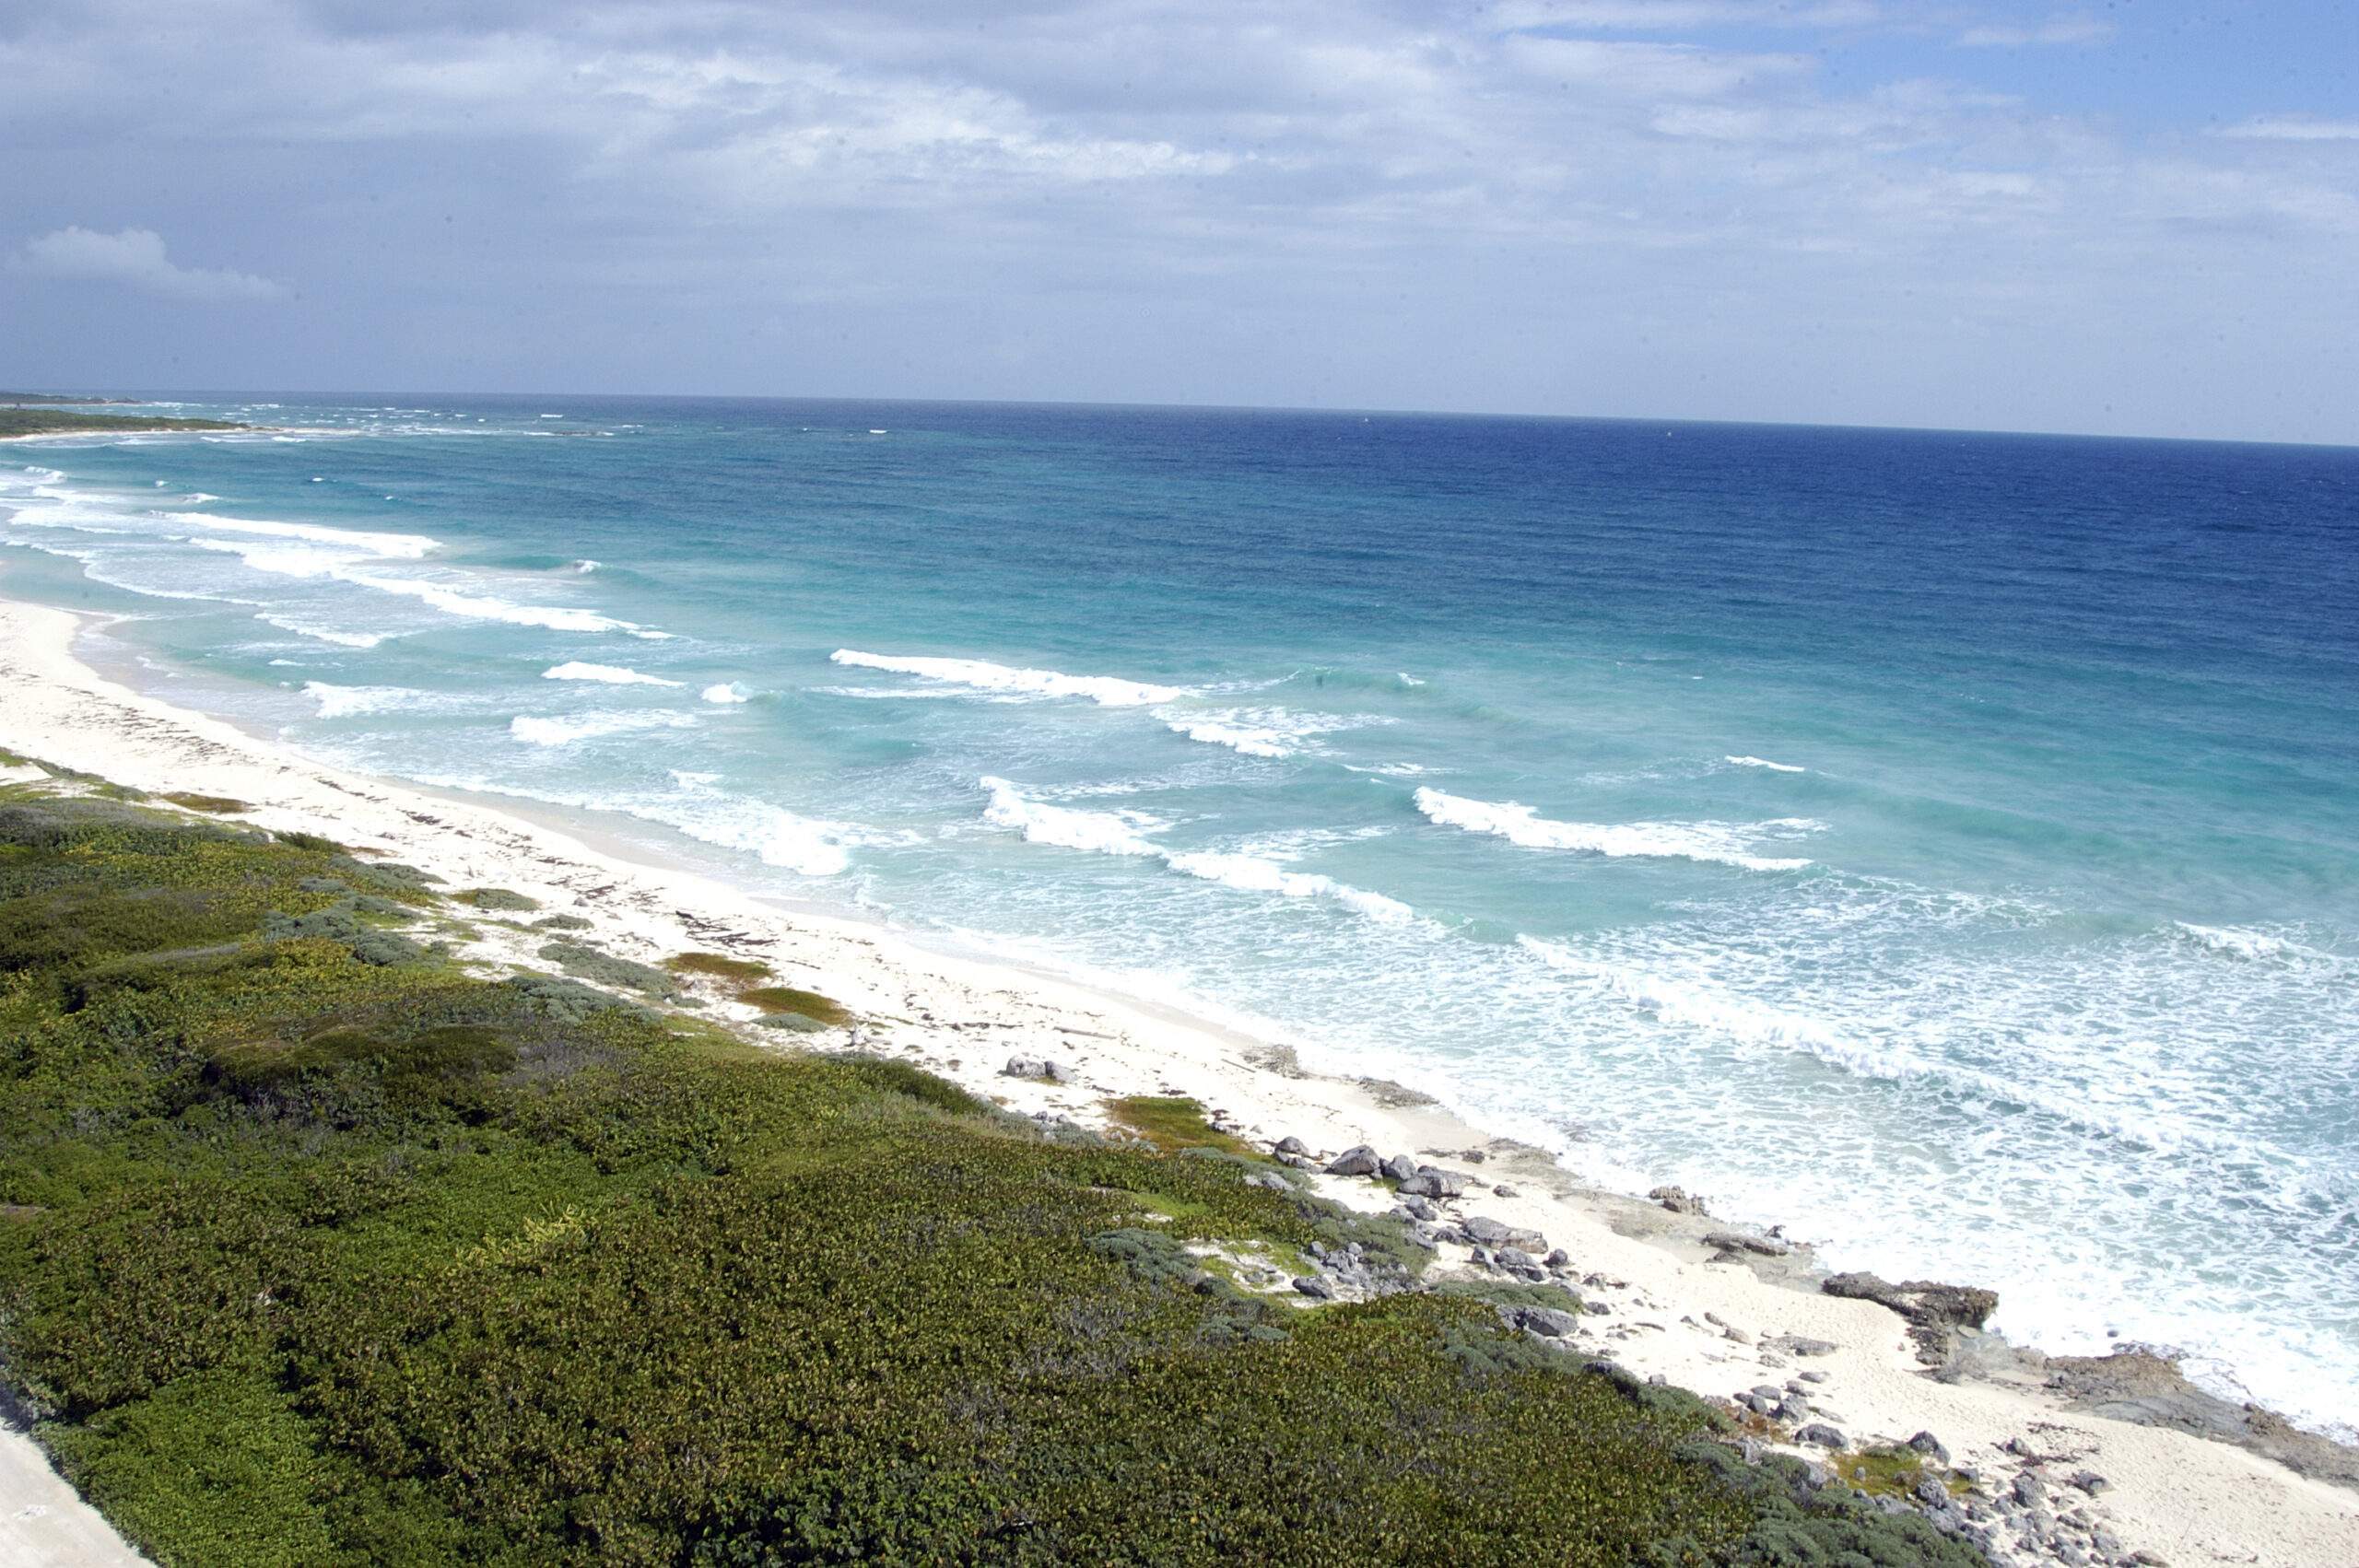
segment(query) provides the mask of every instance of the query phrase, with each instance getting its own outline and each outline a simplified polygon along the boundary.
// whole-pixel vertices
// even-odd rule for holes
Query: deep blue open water
[[[0,456],[0,567],[8,592],[129,612],[111,646],[155,689],[376,772],[593,810],[651,854],[1235,1018],[1297,1041],[1313,1061],[1405,1079],[1614,1184],[1701,1188],[1721,1213],[1782,1223],[1843,1265],[1991,1283],[2016,1337],[2082,1351],[2119,1336],[2183,1349],[2204,1377],[2330,1426],[2359,1411],[2359,451],[1880,431],[1327,414],[698,400],[295,399],[186,408],[344,433],[16,445]]]

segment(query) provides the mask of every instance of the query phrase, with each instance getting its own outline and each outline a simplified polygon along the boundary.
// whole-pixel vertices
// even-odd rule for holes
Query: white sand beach
[[[824,992],[862,1016],[857,1045],[921,1065],[1015,1110],[1100,1123],[1108,1098],[1134,1094],[1189,1094],[1215,1111],[1218,1124],[1264,1146],[1295,1136],[1320,1160],[1362,1143],[1481,1176],[1448,1211],[1538,1232],[1569,1256],[1590,1298],[1606,1306],[1577,1333],[1577,1350],[1718,1398],[1800,1378],[1814,1421],[1837,1429],[1853,1447],[1931,1433],[1988,1493],[2043,1494],[2054,1527],[2038,1552],[2003,1560],[2048,1561],[2056,1541],[2090,1541],[2102,1561],[2304,1567],[2359,1562],[2359,1489],[2302,1475],[2245,1446],[2107,1417],[2048,1389],[2042,1363],[1999,1352],[1972,1358],[1983,1371],[1931,1375],[1899,1316],[1874,1303],[1822,1294],[1805,1257],[1708,1243],[1723,1227],[1705,1216],[1583,1188],[1551,1161],[1383,1084],[1301,1073],[1285,1050],[1195,1019],[1046,976],[930,950],[889,930],[786,910],[707,878],[640,862],[589,835],[331,767],[104,679],[74,656],[78,617],[58,610],[0,603],[0,747],[147,791],[197,791],[249,803],[241,822],[319,835],[434,872],[454,886],[502,886],[592,922],[591,938],[622,955],[651,961],[695,949],[767,960],[784,982]],[[135,1560],[12,1432],[0,1447],[0,1556],[13,1563],[97,1563]],[[467,958],[492,972],[534,965],[534,938],[490,926]],[[1391,1208],[1391,1189],[1357,1176],[1320,1176],[1321,1192],[1360,1209]],[[1015,1057],[1053,1059],[1070,1071],[1064,1083],[1012,1078],[1002,1070]],[[753,1010],[712,990],[705,1016],[751,1020]],[[1442,1268],[1467,1268],[1468,1248],[1445,1243]],[[1972,1258],[1959,1257],[1954,1281],[1975,1283]]]

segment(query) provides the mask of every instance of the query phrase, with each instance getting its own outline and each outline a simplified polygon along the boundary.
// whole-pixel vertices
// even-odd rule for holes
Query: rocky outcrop
[[[1984,1288],[1914,1281],[1895,1284],[1872,1273],[1849,1272],[1832,1275],[1822,1281],[1821,1290],[1828,1295],[1872,1301],[1897,1314],[1910,1324],[1909,1332],[1918,1346],[1919,1359],[1931,1366],[1948,1364],[1961,1329],[1979,1333],[1999,1303],[1996,1293]]]
[[[2048,1386],[2077,1410],[2143,1425],[2168,1427],[2237,1445],[2276,1460],[2300,1475],[2359,1489],[2359,1451],[2294,1427],[2273,1412],[2254,1404],[2234,1402],[2204,1392],[2189,1382],[2174,1363],[2142,1347],[2125,1347],[2107,1356],[2048,1358]]]

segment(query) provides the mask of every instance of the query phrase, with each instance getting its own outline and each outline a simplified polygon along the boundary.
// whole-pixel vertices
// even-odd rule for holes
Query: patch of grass
[[[546,917],[532,923],[532,929],[543,930],[560,930],[577,931],[593,929],[593,922],[584,918],[568,914],[558,914]]]
[[[706,952],[690,952],[675,955],[664,961],[663,967],[675,973],[708,977],[740,982],[749,982],[769,977],[774,972],[768,963]]]
[[[855,1021],[854,1015],[832,1000],[814,991],[784,986],[743,988],[736,992],[737,1000],[762,1009],[766,1013],[796,1015],[832,1027],[848,1025]]]
[[[540,909],[539,902],[530,897],[504,888],[484,887],[460,891],[447,895],[453,901],[489,912],[532,912]]]
[[[1159,1152],[1171,1153],[1185,1149],[1209,1149],[1250,1159],[1260,1153],[1235,1137],[1215,1130],[1206,1120],[1203,1105],[1190,1097],[1139,1095],[1109,1101],[1109,1118],[1117,1125],[1142,1136]]]
[[[167,792],[159,798],[192,811],[216,814],[241,814],[251,809],[246,803],[231,798],[191,792]]]
[[[1918,1486],[1930,1472],[1922,1456],[1906,1447],[1887,1446],[1832,1456],[1826,1460],[1843,1484],[1875,1496],[1913,1497]],[[1941,1481],[1953,1497],[1965,1495],[1971,1490],[1967,1482],[1954,1475],[1941,1471]]]

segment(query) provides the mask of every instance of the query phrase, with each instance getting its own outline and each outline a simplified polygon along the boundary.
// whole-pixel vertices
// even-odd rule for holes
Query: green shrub
[[[485,887],[464,890],[449,895],[452,900],[489,912],[534,912],[541,907],[536,900],[508,889],[493,887]]]
[[[539,956],[557,965],[569,976],[603,984],[616,986],[661,999],[668,999],[678,995],[678,986],[663,969],[616,957],[599,950],[575,942],[553,942],[539,949]]]
[[[1414,1263],[1399,1226],[1246,1179],[1271,1167],[1224,1150],[1186,1102],[1141,1102],[1135,1113],[1180,1151],[1057,1138],[906,1063],[857,1055],[763,1054],[710,1027],[549,975],[485,982],[421,950],[375,963],[370,943],[430,895],[421,880],[307,842],[82,799],[12,798],[0,812],[0,1361],[65,1470],[138,1546],[177,1568],[400,1563],[1143,1562],[1967,1563],[1921,1524],[1807,1492],[1790,1470],[1738,1465],[1695,1399],[1579,1369],[1576,1357],[1502,1331],[1495,1305],[1429,1292],[1309,1310],[1241,1293],[1189,1252],[1194,1243],[1295,1255],[1315,1243]],[[663,995],[665,972],[557,942],[544,954],[574,972]]]

